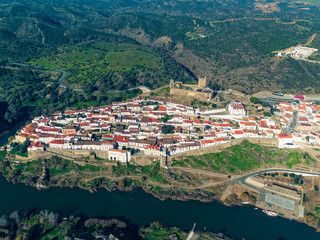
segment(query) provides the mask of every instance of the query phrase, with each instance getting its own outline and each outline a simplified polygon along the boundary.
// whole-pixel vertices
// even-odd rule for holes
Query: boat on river
[[[279,215],[275,212],[267,210],[262,210],[262,212],[263,212],[269,216],[275,217]]]

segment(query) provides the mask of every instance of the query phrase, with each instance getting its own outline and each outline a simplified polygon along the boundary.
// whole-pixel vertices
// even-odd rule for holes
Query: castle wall
[[[32,151],[28,152],[29,157],[25,158],[17,156],[16,157],[17,160],[35,160],[41,158],[49,158],[52,156],[56,155],[69,160],[74,160],[84,158],[90,156],[91,152],[95,152],[96,156],[103,159],[108,159],[108,151],[87,150],[75,150],[63,149],[51,148],[47,148],[46,152],[42,150]]]
[[[180,89],[176,89],[172,88],[170,90],[170,94],[172,95],[184,97],[189,97],[194,98],[200,101],[208,101],[208,93],[205,93],[196,91],[192,91]]]
[[[223,149],[238,145],[244,140],[246,140],[252,143],[257,144],[264,146],[271,147],[277,147],[278,145],[278,141],[277,139],[273,139],[253,138],[247,138],[243,139],[237,139],[233,140],[230,142],[225,143],[204,148],[197,149],[190,151],[185,152],[180,154],[169,157],[171,163],[172,159],[176,159],[177,160],[182,159],[187,156],[203,155],[204,154],[215,153],[223,151]]]

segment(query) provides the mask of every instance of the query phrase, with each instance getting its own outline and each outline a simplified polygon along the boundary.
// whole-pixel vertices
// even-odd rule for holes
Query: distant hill
[[[125,89],[139,85],[144,85],[153,88],[167,84],[170,79],[191,82],[199,75],[206,75],[210,81],[210,86],[214,88],[230,88],[249,93],[265,90],[278,90],[290,92],[298,91],[316,93],[320,92],[319,85],[320,64],[315,64],[297,61],[289,58],[276,58],[272,52],[294,45],[306,43],[311,34],[318,33],[310,46],[320,48],[320,9],[310,0],[306,3],[291,0],[269,1],[241,0],[237,1],[227,0],[223,1],[213,0],[204,1],[186,0],[172,0],[168,1],[152,0],[98,0],[94,1],[86,0],[75,1],[59,0],[49,2],[42,0],[19,0],[14,2],[10,1],[1,1],[0,6],[0,50],[0,62],[23,62],[66,69],[69,73],[66,80],[69,84],[87,89],[97,89],[106,92],[112,89]]]

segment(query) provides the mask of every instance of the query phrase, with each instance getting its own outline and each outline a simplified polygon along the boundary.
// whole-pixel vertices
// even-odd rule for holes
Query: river
[[[186,229],[191,229],[194,222],[197,223],[197,230],[203,230],[205,226],[206,229],[216,232],[223,232],[231,237],[240,239],[245,238],[248,240],[257,239],[261,240],[286,239],[306,239],[311,240],[316,239],[320,239],[320,234],[315,232],[315,230],[303,224],[278,217],[274,218],[266,215],[259,210],[255,210],[251,207],[235,207],[229,208],[217,202],[211,203],[203,203],[196,201],[190,201],[184,202],[171,200],[161,201],[146,193],[140,190],[132,192],[109,192],[103,189],[93,194],[81,189],[75,188],[55,188],[40,191],[22,184],[14,184],[7,182],[1,175],[0,180],[1,198],[0,213],[8,214],[16,210],[33,209],[43,210],[46,209],[56,211],[64,216],[81,214],[87,217],[123,217],[131,223],[140,226],[145,225],[153,221],[159,221],[167,226],[177,226]]]

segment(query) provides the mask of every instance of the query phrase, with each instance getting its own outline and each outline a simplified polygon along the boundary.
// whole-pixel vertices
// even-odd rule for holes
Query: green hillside
[[[89,0],[75,1],[58,0],[49,5],[46,1],[19,0],[14,2],[3,2],[0,7],[0,62],[30,62],[34,64],[63,68],[69,72],[66,83],[79,87],[107,92],[112,89],[125,89],[139,85],[145,85],[153,88],[167,84],[171,79],[187,82],[194,82],[194,76],[206,75],[210,82],[210,86],[229,88],[249,93],[265,90],[276,89],[289,92],[300,91],[318,93],[320,66],[286,58],[278,59],[273,52],[298,44],[305,44],[314,33],[319,34],[308,46],[319,47],[320,23],[320,9],[316,6],[297,1],[285,0],[278,1],[226,0],[222,2],[218,0],[203,1],[185,0],[173,0],[168,2],[143,0],[122,1],[98,0],[93,3]]]
[[[155,88],[168,83],[171,78],[179,80],[191,81],[192,79],[188,73],[181,67],[173,61],[153,52],[147,47],[131,44],[116,44],[104,42],[97,42],[81,45],[69,45],[59,48],[58,53],[56,54],[30,61],[31,64],[42,66],[65,69],[69,74],[67,78],[67,83],[79,87],[90,85],[95,87],[104,92],[115,89],[126,89],[143,85],[148,87]]]
[[[277,164],[287,166],[285,167],[291,168],[297,164],[309,164],[316,161],[306,153],[279,150],[277,147],[266,147],[251,143],[247,141],[244,141],[240,144],[224,149],[222,152],[205,154],[196,156],[188,156],[181,159],[173,159],[172,167],[173,166],[187,167],[208,170],[212,170],[225,173],[239,173],[248,171]]]

